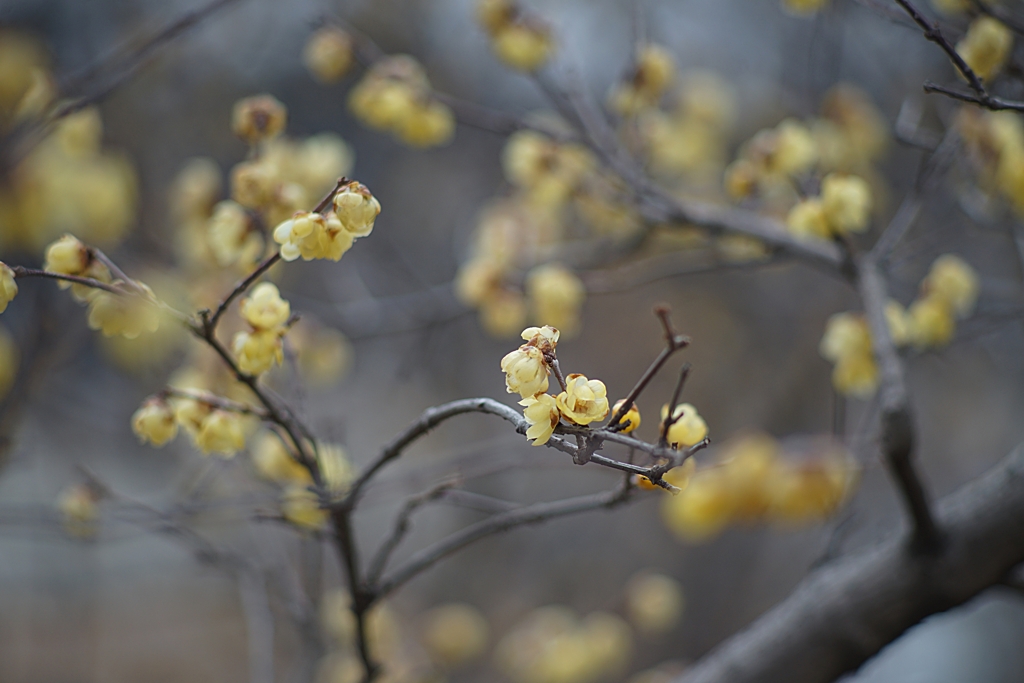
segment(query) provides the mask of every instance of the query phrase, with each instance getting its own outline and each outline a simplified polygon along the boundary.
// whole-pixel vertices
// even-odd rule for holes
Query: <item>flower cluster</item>
[[[656,107],[674,79],[676,69],[673,57],[667,48],[656,44],[638,46],[633,70],[628,79],[616,85],[609,94],[608,103],[609,108],[621,116],[633,116],[646,109]]]
[[[477,16],[478,22],[491,39],[491,47],[497,57],[509,67],[526,72],[536,71],[547,62],[554,48],[554,43],[550,29],[537,18],[527,15],[515,0],[479,0],[477,4]]]
[[[299,212],[280,224],[274,229],[273,238],[280,246],[281,257],[287,261],[293,261],[301,256],[304,260],[325,259],[336,261],[350,248],[356,238],[369,235],[373,228],[375,220],[381,209],[380,204],[365,185],[352,181],[342,186],[334,196],[332,203],[334,210],[326,215],[310,212]]]
[[[240,307],[241,316],[252,328],[248,331],[241,331],[236,334],[233,341],[233,350],[236,356],[239,369],[247,374],[254,375],[262,374],[283,360],[283,339],[291,312],[289,303],[281,298],[277,287],[271,283],[265,282],[256,286],[249,297],[242,300]]]
[[[433,97],[431,87],[423,68],[415,59],[407,55],[397,55],[378,60],[349,94],[349,108],[362,122],[375,129],[388,131],[402,142],[417,147],[432,147],[442,145],[450,141],[455,133],[455,119],[451,108]]]
[[[790,211],[786,220],[787,227],[792,234],[802,237],[824,238],[864,231],[869,225],[872,206],[872,196],[870,185],[860,176],[833,173],[823,177],[820,196],[801,199]]]
[[[798,524],[823,519],[833,514],[847,498],[858,478],[858,468],[852,459],[834,446],[814,444],[806,453],[787,455],[776,441],[767,435],[756,434],[737,438],[721,447],[715,463],[692,474],[686,487],[676,496],[666,497],[662,507],[662,517],[669,529],[684,540],[699,541],[714,537],[730,524],[767,521],[785,524]]]
[[[955,254],[945,254],[936,259],[920,287],[920,295],[906,308],[893,299],[888,302],[884,311],[891,339],[896,347],[912,346],[919,351],[942,347],[949,343],[955,332],[955,319],[968,317],[973,311],[979,292],[979,279],[972,267]],[[879,371],[874,358],[871,333],[863,314],[845,312],[834,315],[829,319],[819,347],[822,356],[834,364],[832,382],[836,390],[845,395],[863,398],[872,396],[878,387]]]

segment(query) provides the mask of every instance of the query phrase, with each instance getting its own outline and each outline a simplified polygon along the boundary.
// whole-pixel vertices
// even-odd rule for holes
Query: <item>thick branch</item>
[[[936,514],[945,534],[943,547],[935,554],[910,553],[905,535],[896,535],[869,550],[833,562],[810,574],[785,601],[711,652],[680,678],[675,683],[770,683],[783,680],[789,683],[828,683],[853,670],[925,617],[958,606],[1003,580],[1014,566],[1024,561],[1024,448],[1020,448],[987,474],[939,502]]]

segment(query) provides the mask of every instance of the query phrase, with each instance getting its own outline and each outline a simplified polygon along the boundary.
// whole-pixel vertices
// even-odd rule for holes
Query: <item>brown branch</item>
[[[92,278],[70,275],[37,269],[28,268],[18,265],[8,267],[10,267],[14,274],[15,278],[30,278],[34,277],[51,279],[69,282],[79,284],[117,294],[124,294],[124,291],[118,287]]]
[[[871,333],[873,346],[880,373],[879,404],[881,433],[879,437],[882,454],[894,477],[913,522],[913,541],[915,550],[934,551],[940,543],[941,535],[932,514],[928,495],[916,470],[912,458],[914,442],[914,426],[902,364],[892,341],[884,311],[888,298],[885,282],[880,269],[871,257],[867,255],[858,263],[859,287]]]
[[[1013,567],[1024,561],[1024,448],[1019,448],[984,476],[938,502],[937,517],[945,534],[945,544],[934,554],[910,553],[906,534],[895,534],[872,548],[836,560],[811,573],[786,599],[741,632],[720,644],[674,683],[761,683],[784,680],[790,683],[830,683],[858,667],[923,618],[960,605],[1003,580]]]
[[[383,579],[375,588],[378,598],[383,598],[440,560],[483,538],[528,524],[535,524],[565,516],[603,508],[612,508],[627,501],[630,497],[630,489],[624,486],[608,491],[551,502],[529,505],[496,515],[469,526],[432,545],[417,552],[404,564]]]
[[[157,393],[164,398],[175,397],[191,399],[226,411],[255,416],[263,420],[269,420],[270,416],[267,411],[250,405],[222,397],[207,391],[190,389],[183,389],[172,387],[167,387]]]
[[[1006,99],[985,93],[975,95],[937,84],[931,81],[924,81],[923,90],[927,93],[939,93],[960,101],[977,104],[993,111],[1007,110],[1016,111],[1024,111],[1024,102]]]

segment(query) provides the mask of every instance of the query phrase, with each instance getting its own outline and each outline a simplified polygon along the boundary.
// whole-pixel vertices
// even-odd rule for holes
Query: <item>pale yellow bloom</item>
[[[753,433],[729,440],[720,450],[720,466],[729,482],[733,493],[735,506],[733,516],[735,520],[752,521],[760,519],[768,507],[769,503],[765,489],[767,483],[779,462],[780,448],[778,442],[768,434]]]
[[[287,322],[291,314],[289,302],[281,298],[278,288],[272,283],[264,282],[257,285],[252,291],[249,297],[243,299],[240,305],[240,313],[242,318],[256,329],[269,329],[276,328]]]
[[[980,288],[979,278],[975,270],[964,260],[953,254],[943,254],[933,263],[928,275],[922,283],[922,289],[926,297],[933,296],[943,299],[948,302],[952,310],[961,318],[968,317],[973,310],[977,300]]]
[[[283,491],[281,499],[281,511],[286,520],[299,527],[309,530],[318,530],[326,525],[328,517],[327,511],[320,508],[320,504],[318,496],[306,486],[293,484],[289,486]]]
[[[195,438],[196,445],[205,453],[217,453],[230,458],[238,451],[244,448],[245,442],[241,416],[236,413],[219,409],[213,409],[203,420]]]
[[[808,16],[816,13],[828,5],[828,0],[782,0],[782,6],[789,13],[800,16]]]
[[[10,333],[4,328],[0,326],[0,398],[6,396],[11,389],[18,374],[20,357],[19,349]]]
[[[735,499],[727,475],[720,469],[708,469],[696,473],[690,478],[688,487],[677,496],[666,496],[661,508],[662,518],[669,530],[682,539],[693,542],[705,541],[719,534],[730,523],[735,506]]]
[[[837,360],[832,372],[832,382],[835,390],[841,394],[858,398],[865,399],[873,395],[877,389],[879,380],[879,372],[873,353],[861,351],[841,356]]]
[[[98,154],[102,145],[103,126],[98,107],[90,106],[65,117],[57,123],[55,133],[57,141],[61,149],[69,158],[78,159],[92,157]]]
[[[724,187],[728,196],[735,200],[741,200],[750,197],[757,190],[761,175],[757,165],[748,159],[741,158],[730,164],[724,172]]]
[[[337,495],[344,493],[352,482],[355,474],[350,461],[341,445],[318,442],[317,447],[319,458],[319,465],[324,484],[332,494]]]
[[[982,79],[991,79],[1002,69],[1010,55],[1013,44],[1013,34],[1010,29],[991,16],[981,16],[973,21],[964,37],[956,44],[956,51],[973,71]]]
[[[461,266],[456,277],[455,286],[456,294],[460,301],[468,306],[476,307],[481,305],[487,300],[500,291],[501,287],[502,270],[499,264],[488,258],[473,258]]]
[[[197,435],[202,427],[205,420],[213,410],[209,404],[195,399],[175,397],[171,402],[176,422],[193,437]]]
[[[173,439],[177,435],[178,427],[174,412],[165,400],[153,396],[145,401],[132,417],[132,429],[143,443],[148,442],[158,447]]]
[[[618,84],[612,91],[609,97],[609,106],[621,116],[633,115],[644,109],[656,106],[672,82],[675,76],[675,63],[671,52],[663,46],[655,44],[646,44],[638,50],[634,72],[628,81]]]
[[[530,425],[526,432],[527,439],[532,440],[532,446],[540,446],[548,442],[560,420],[560,412],[555,398],[545,393],[541,393],[534,396],[524,398],[518,403],[524,407],[524,417]]]
[[[950,302],[945,298],[938,296],[927,296],[913,302],[908,311],[912,343],[919,350],[944,346],[950,342],[955,331],[955,324],[954,315]]]
[[[786,219],[786,226],[790,233],[798,237],[825,239],[831,236],[830,226],[824,210],[823,204],[819,198],[809,198],[800,201],[791,209]]]
[[[789,524],[821,520],[833,514],[846,499],[857,479],[858,470],[854,462],[844,454],[827,453],[807,462],[787,465],[777,470],[769,488],[771,499],[770,514],[775,520]]]
[[[455,117],[450,107],[436,100],[431,101],[414,109],[409,116],[404,119],[398,127],[397,134],[400,140],[411,146],[424,148],[443,145],[451,140],[455,133]]]
[[[841,357],[860,354],[871,354],[872,342],[869,326],[863,315],[858,313],[844,312],[831,316],[827,322],[824,334],[819,345],[819,351],[822,357],[832,362],[837,362]]]
[[[888,327],[891,340],[896,347],[901,347],[910,343],[912,338],[910,321],[906,309],[897,301],[891,299],[887,301],[884,312]]]
[[[536,317],[541,323],[555,327],[565,333],[572,334],[579,326],[580,310],[586,296],[585,288],[581,280],[570,270],[560,264],[550,263],[532,269],[526,278],[526,290]]]
[[[74,236],[67,234],[47,247],[43,269],[51,272],[78,276],[83,274],[89,266],[91,259],[87,247]],[[69,283],[63,282],[59,284],[64,288],[68,287]]]
[[[355,237],[363,237],[369,235],[373,228],[375,220],[381,211],[381,207],[378,201],[366,186],[357,182],[349,182],[334,197],[333,202],[336,216],[345,230]]]
[[[774,143],[774,148],[770,158],[770,167],[775,172],[787,175],[799,175],[811,169],[818,158],[817,146],[809,129],[802,123],[794,119],[784,119],[772,132]]]
[[[239,369],[243,372],[252,375],[259,375],[269,370],[275,365],[283,362],[283,339],[284,329],[280,328],[260,329],[249,332],[242,331],[237,333],[233,341],[233,349]]]
[[[527,318],[527,306],[524,297],[517,291],[502,288],[480,303],[480,322],[484,329],[491,335],[499,338],[512,336],[521,329]]]
[[[368,74],[351,90],[348,101],[349,107],[358,119],[372,128],[383,130],[392,129],[403,124],[416,110],[416,92],[410,84],[397,79],[378,77]]]
[[[553,40],[547,28],[533,23],[515,22],[506,25],[498,30],[492,40],[492,49],[501,61],[511,68],[526,72],[532,72],[540,68],[549,58],[554,47]]]
[[[669,428],[667,435],[668,443],[674,448],[684,447],[689,448],[701,442],[707,436],[708,430],[706,423],[692,404],[684,403],[676,406],[673,415],[676,420]],[[664,405],[661,412],[663,421],[668,413],[668,405]]]
[[[6,264],[0,261],[0,313],[4,312],[11,301],[14,299],[18,292],[18,287],[15,281],[15,276],[14,271]]]
[[[479,657],[484,652],[489,636],[489,627],[485,618],[477,608],[458,602],[432,608],[425,616],[423,631],[423,642],[433,660],[446,667],[454,667]]]
[[[235,134],[247,143],[252,144],[274,138],[284,130],[287,118],[287,111],[284,105],[272,96],[264,94],[239,100],[234,106],[232,117],[232,129]]]
[[[529,327],[523,330],[521,334],[521,338],[533,346],[537,346],[543,350],[549,351],[553,351],[556,347],[560,337],[560,331],[552,326],[547,325],[540,327]]]
[[[245,209],[234,201],[228,200],[218,203],[214,208],[213,213],[208,223],[208,245],[219,265],[226,266],[236,263],[249,263],[259,257],[263,250],[263,239],[253,227],[251,219]]]
[[[340,80],[349,70],[353,62],[353,47],[351,37],[344,31],[334,26],[325,26],[312,33],[303,50],[303,61],[306,67],[317,80],[323,83],[334,83]]]
[[[506,385],[508,393],[518,393],[523,398],[529,398],[546,391],[548,387],[548,371],[543,352],[535,346],[524,345],[501,358],[501,370],[506,373]]]
[[[587,425],[595,421],[602,420],[609,413],[609,404],[606,387],[600,380],[589,380],[585,375],[574,373],[565,377],[566,389],[555,398],[558,409],[567,420],[582,425]]]
[[[81,538],[89,538],[95,536],[99,517],[98,503],[98,495],[96,490],[87,484],[77,484],[68,487],[61,491],[56,502],[56,506],[61,518],[65,530],[69,535]]]
[[[823,209],[833,232],[843,234],[853,232],[862,232],[868,227],[872,208],[872,195],[870,187],[864,179],[857,176],[831,173],[822,180],[821,194]]]
[[[247,208],[258,210],[265,208],[273,202],[276,190],[279,184],[277,168],[262,160],[240,162],[233,167],[230,175],[231,199]]]
[[[217,201],[222,191],[221,171],[216,162],[208,158],[193,158],[188,161],[175,177],[169,196],[170,210],[179,221],[184,221],[192,218],[205,219],[210,215],[211,209]]]
[[[642,572],[635,575],[627,582],[625,592],[627,612],[631,621],[642,631],[648,633],[662,633],[669,630],[677,624],[683,612],[684,602],[682,587],[676,579],[662,574]]]
[[[253,463],[259,476],[269,481],[282,485],[294,483],[307,486],[313,483],[308,470],[293,457],[277,434],[268,431],[262,433],[251,450],[251,455]]]
[[[91,329],[101,331],[104,336],[120,335],[132,340],[144,332],[153,333],[159,328],[161,319],[160,311],[149,298],[133,294],[115,294],[98,290],[89,302],[88,323]],[[152,293],[144,284],[136,283],[146,290],[148,297],[152,297]]]
[[[633,431],[639,427],[641,423],[641,415],[635,403],[633,403],[620,420],[620,424],[626,425],[621,431],[621,433],[627,434]],[[616,414],[626,399],[621,399],[614,404],[611,411],[612,415]]]

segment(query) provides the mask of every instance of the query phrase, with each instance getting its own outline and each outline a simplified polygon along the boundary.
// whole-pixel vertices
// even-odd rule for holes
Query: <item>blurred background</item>
[[[677,249],[667,240],[582,273],[589,288],[578,333],[558,344],[562,369],[603,379],[612,398],[624,396],[663,345],[653,305],[668,302],[676,326],[694,342],[654,380],[638,404],[645,421],[637,435],[656,441],[657,410],[669,399],[681,361],[693,364],[683,397],[705,417],[713,444],[698,460],[710,464],[734,436],[764,432],[795,452],[833,433],[857,462],[857,483],[834,515],[799,524],[735,523],[699,542],[678,537],[663,521],[666,492],[652,490],[630,505],[552,521],[483,540],[419,576],[387,601],[390,656],[406,668],[394,680],[517,681],[664,680],[782,599],[819,561],[870,544],[902,523],[901,508],[871,442],[872,401],[838,396],[817,347],[830,315],[860,308],[854,290],[834,276],[789,260],[600,287],[631,263]],[[172,188],[191,158],[213,159],[228,195],[228,173],[248,152],[231,131],[232,107],[239,98],[269,92],[288,109],[287,135],[301,140],[327,132],[341,137],[354,158],[349,175],[368,185],[384,207],[371,237],[359,240],[340,262],[295,262],[272,274],[294,313],[345,335],[346,374],[322,386],[285,372],[273,380],[321,439],[339,444],[357,468],[429,406],[478,395],[510,403],[498,362],[521,341],[489,334],[450,284],[473,253],[480,218],[494,197],[515,196],[500,162],[507,135],[460,123],[451,142],[429,149],[412,148],[359,122],[345,103],[364,72],[359,66],[333,85],[314,79],[302,62],[304,45],[325,20],[346,22],[390,54],[413,55],[437,91],[521,118],[552,109],[534,80],[500,63],[468,0],[295,1],[236,0],[157,51],[101,102],[102,148],[134,169],[133,210],[107,252],[128,272],[194,302],[223,293],[236,272],[213,279],[184,269]],[[345,681],[343,632],[322,605],[311,635],[294,615],[304,596],[318,604],[344,585],[331,545],[273,520],[279,489],[257,477],[247,452],[229,460],[200,454],[184,436],[159,450],[140,443],[129,427],[132,413],[179,368],[197,361],[173,341],[156,359],[111,345],[88,329],[84,310],[50,282],[26,280],[2,321],[21,352],[22,372],[3,406],[4,457],[0,478],[0,680],[24,683],[68,681],[303,680]],[[892,134],[900,117],[933,146],[955,123],[958,106],[921,92],[922,81],[955,82],[949,63],[920,34],[867,2],[837,1],[812,17],[792,16],[772,0],[555,0],[525,4],[555,31],[552,78],[569,78],[599,101],[628,73],[638,35],[669,48],[681,75],[698,68],[716,74],[735,100],[720,130],[725,157],[706,180],[682,185],[687,196],[726,202],[720,176],[745,140],[789,117],[812,119],[838,82],[858,86],[877,108],[891,138],[873,168],[874,229],[859,240],[869,245],[914,183],[923,152]],[[936,498],[982,473],[1024,438],[1024,372],[1021,263],[1015,215],[979,188],[976,170],[960,157],[925,196],[924,210],[892,259],[891,294],[908,305],[937,255],[957,252],[981,275],[979,305],[945,348],[912,354],[908,361],[922,471]],[[457,475],[464,491],[522,504],[609,489],[621,480],[615,473],[527,443],[498,418],[469,414],[448,422],[421,441],[369,488],[357,519],[359,539],[370,549],[387,533],[404,499]],[[1007,589],[914,632],[864,671],[861,681],[1014,681],[1023,679],[1024,600]],[[41,41],[58,84],[201,5],[197,2],[8,0],[0,3],[0,24]],[[594,612],[616,616],[609,647],[617,653],[600,672],[524,672],[504,660],[528,661],[531,647],[508,640],[531,623],[561,633]],[[446,672],[426,665],[432,608],[454,602],[472,605],[486,620],[488,633],[479,658]],[[396,560],[487,514],[442,500],[419,511]],[[99,502],[99,522],[85,538],[68,533],[56,501],[84,481],[100,481],[118,495]],[[237,574],[197,555],[197,546],[147,505],[263,568],[256,594]],[[672,578],[655,603],[680,605],[663,625],[645,630],[631,588],[644,573]],[[39,266],[44,245],[68,229],[59,225],[39,243],[4,241],[3,261]],[[274,676],[260,679],[250,669],[267,662],[251,643],[272,644]],[[964,31],[967,18],[946,17],[950,31]],[[920,672],[943,652],[942,671]]]

